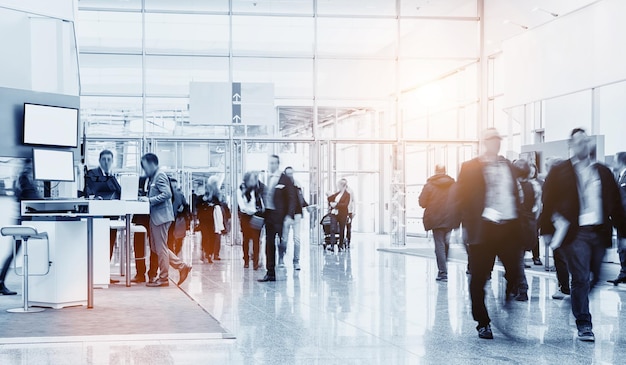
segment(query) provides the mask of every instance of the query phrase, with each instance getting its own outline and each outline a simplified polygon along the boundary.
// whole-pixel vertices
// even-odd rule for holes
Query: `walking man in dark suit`
[[[507,301],[511,295],[516,295],[519,282],[519,243],[517,239],[519,231],[519,194],[514,167],[511,163],[499,154],[502,139],[497,130],[491,127],[483,133],[481,141],[485,151],[482,155],[463,164],[459,175],[456,195],[459,213],[467,234],[471,275],[469,287],[474,320],[478,322],[477,329],[479,337],[485,339],[493,339],[489,316],[485,303],[485,286],[494,264],[495,257],[498,256],[504,266],[507,285]]]
[[[112,170],[114,158],[113,152],[109,150],[102,150],[99,156],[99,167],[87,171],[85,178],[85,188],[84,195],[88,198],[93,196],[96,199],[111,200],[120,199],[121,191],[121,187],[113,174]],[[117,231],[111,228],[110,233],[110,260],[112,257],[113,251],[117,238]],[[113,284],[120,281],[112,278],[109,282]],[[117,219],[120,217],[107,217],[110,219]]]
[[[266,242],[266,260],[267,272],[264,278],[259,280],[260,282],[275,281],[276,251],[276,236],[278,236],[279,241],[279,264],[284,265],[283,260],[286,250],[286,246],[282,242],[284,222],[287,216],[293,218],[295,214],[297,198],[297,193],[293,182],[286,174],[279,172],[280,160],[277,155],[270,156],[269,165],[270,174],[268,178],[265,200],[266,207],[265,216]]]
[[[595,338],[592,328],[592,317],[589,310],[589,292],[598,282],[601,265],[606,249],[611,247],[612,227],[616,226],[621,231],[624,226],[624,213],[617,185],[612,172],[604,165],[594,162],[590,157],[590,141],[585,131],[578,128],[571,131],[569,143],[572,154],[571,158],[552,167],[546,179],[543,189],[543,210],[540,217],[540,230],[546,242],[551,242],[555,229],[553,219],[565,220],[566,232],[562,241],[552,243],[560,246],[565,256],[572,279],[571,290],[572,313],[576,319],[579,340],[593,342]]]
[[[622,207],[626,210],[626,152],[620,152],[615,155],[615,172],[617,175],[617,182],[620,194]],[[626,232],[620,231],[618,233],[618,252],[620,260],[621,268],[620,272],[617,278],[613,280],[609,280],[608,282],[612,283],[616,286],[620,283],[626,283]]]
[[[150,247],[158,256],[159,275],[157,279],[152,279],[145,285],[151,287],[158,287],[169,286],[169,278],[168,273],[170,265],[179,270],[180,274],[178,285],[182,285],[192,268],[186,264],[168,248],[167,243],[168,233],[169,227],[174,220],[172,201],[172,192],[168,176],[164,172],[159,169],[159,165],[158,157],[151,153],[143,155],[141,165],[149,179],[149,185],[148,196],[139,198],[143,201],[148,201],[150,204]]]

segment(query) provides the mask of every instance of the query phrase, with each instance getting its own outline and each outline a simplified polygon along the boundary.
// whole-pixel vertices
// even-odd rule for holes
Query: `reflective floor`
[[[495,337],[493,341],[481,340],[477,337],[470,311],[465,267],[462,263],[450,262],[448,283],[435,282],[437,272],[435,259],[378,252],[377,247],[389,247],[387,237],[362,235],[355,237],[351,251],[339,253],[324,252],[319,246],[302,245],[302,272],[293,272],[289,250],[286,268],[279,270],[279,281],[272,283],[257,283],[264,272],[243,268],[240,246],[222,248],[222,261],[214,264],[204,264],[195,259],[191,277],[182,288],[237,337],[233,340],[179,341],[86,342],[62,344],[0,345],[0,364],[343,364],[594,364],[624,364],[626,357],[626,314],[621,311],[622,302],[626,301],[626,286],[616,287],[603,285],[592,294],[591,306],[597,343],[582,343],[577,340],[569,300],[557,301],[549,298],[556,288],[554,273],[528,272],[531,301],[505,303],[503,273],[497,268],[487,288],[488,301]],[[189,244],[185,255],[198,258],[198,252]],[[138,318],[137,325],[145,320],[171,322],[156,318]]]

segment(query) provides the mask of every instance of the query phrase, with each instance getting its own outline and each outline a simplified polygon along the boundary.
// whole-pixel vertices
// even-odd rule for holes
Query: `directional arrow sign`
[[[241,97],[239,93],[235,93],[233,96],[233,102],[239,102],[241,101]]]
[[[239,115],[235,115],[233,118],[233,122],[237,124],[241,123],[241,117]]]

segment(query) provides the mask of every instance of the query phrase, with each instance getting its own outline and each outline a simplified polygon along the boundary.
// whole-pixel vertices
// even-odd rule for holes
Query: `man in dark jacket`
[[[339,233],[339,251],[345,249],[345,233],[349,210],[349,206],[351,198],[349,193],[347,190],[347,179],[341,179],[337,184],[338,191],[327,198],[331,211],[331,226],[330,247],[333,248],[336,241],[335,233]],[[340,232],[334,232],[338,228]]]
[[[615,155],[614,171],[615,171],[617,178],[617,182],[620,193],[622,206],[626,209],[626,152],[620,152]],[[618,252],[620,260],[621,269],[617,278],[613,280],[609,280],[608,282],[612,283],[616,286],[620,283],[626,283],[626,232],[619,231],[618,234]]]
[[[289,216],[294,217],[296,208],[296,191],[289,177],[279,171],[280,163],[280,158],[276,154],[269,157],[269,174],[266,185],[264,201],[266,205],[265,216],[266,244],[266,258],[267,274],[258,282],[263,282],[276,281],[275,271],[276,251],[276,237],[278,236],[280,248],[279,249],[281,259],[285,253],[281,241],[282,241],[283,227],[285,217]]]
[[[295,179],[293,167],[287,167],[284,172],[293,184],[293,189],[295,189],[296,196],[295,207],[295,213],[293,218],[288,215],[285,217],[281,245],[286,249],[289,237],[290,230],[293,230],[294,251],[293,249],[293,262],[294,270],[298,271],[301,270],[299,261],[300,257],[300,248],[301,244],[300,233],[300,229],[303,213],[303,209],[309,206],[305,199],[301,188]],[[279,265],[284,265],[282,258],[279,258]]]
[[[473,317],[478,323],[477,329],[479,337],[485,339],[494,339],[490,324],[490,319],[485,303],[485,286],[494,264],[495,256],[499,257],[505,269],[505,277],[507,281],[506,295],[516,295],[519,281],[519,245],[517,241],[519,229],[519,194],[514,167],[511,163],[499,154],[502,139],[496,129],[490,128],[483,133],[482,140],[484,151],[482,155],[463,164],[458,178],[456,198],[463,225],[466,230],[469,248],[470,276],[470,293]]]
[[[421,207],[425,209],[423,221],[425,230],[432,230],[435,244],[435,251],[438,268],[438,272],[437,281],[447,281],[447,262],[449,247],[450,231],[458,225],[455,221],[455,211],[449,203],[450,194],[455,184],[455,180],[446,174],[445,166],[437,165],[435,168],[435,175],[429,178],[419,197],[419,203]]]
[[[297,189],[295,186],[293,179],[288,176],[287,173],[283,172],[280,177],[274,195],[274,204],[276,208],[277,217],[282,221],[282,229],[279,234],[280,238],[278,249],[278,267],[284,267],[284,259],[287,249],[288,230],[284,228],[293,226],[295,220],[298,202]]]
[[[543,189],[543,209],[539,219],[540,230],[546,242],[551,242],[552,247],[560,245],[566,258],[572,280],[570,290],[571,294],[572,312],[576,320],[579,341],[596,341],[592,328],[592,319],[589,309],[589,292],[598,281],[602,261],[606,250],[612,243],[612,227],[616,226],[620,232],[624,231],[624,214],[619,191],[612,172],[606,167],[590,159],[590,140],[585,131],[578,128],[571,131],[569,144],[573,157],[552,167],[546,179]],[[566,233],[560,242],[552,242],[555,226],[553,220],[567,222],[560,225]]]

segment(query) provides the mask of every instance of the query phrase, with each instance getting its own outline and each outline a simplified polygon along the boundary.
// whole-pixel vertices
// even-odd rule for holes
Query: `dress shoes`
[[[135,277],[131,279],[131,282],[134,283],[145,283],[146,281],[145,275],[136,275]]]
[[[180,270],[180,277],[177,285],[179,285],[179,286],[186,280],[188,276],[190,271],[191,271],[192,267],[188,265],[186,265],[181,269]]]
[[[490,325],[485,325],[487,326],[481,326],[477,328],[479,338],[484,339],[493,339],[493,334]]]
[[[110,279],[110,284],[116,284],[120,282],[120,280],[114,279]]]
[[[611,283],[615,286],[619,286],[617,285],[621,283],[626,283],[626,277],[619,277],[613,280],[608,280],[607,282]]]
[[[258,282],[272,282],[276,281],[276,277],[275,276],[265,275],[263,279],[259,279]]]
[[[169,285],[169,280],[167,279],[157,279],[157,280],[149,282],[145,285],[148,287],[168,287]]]
[[[0,294],[3,295],[8,295],[6,296],[15,295],[18,293],[9,289],[3,284],[1,284],[0,287]]]
[[[298,263],[294,263],[294,270],[299,271],[301,270],[300,264]]]

